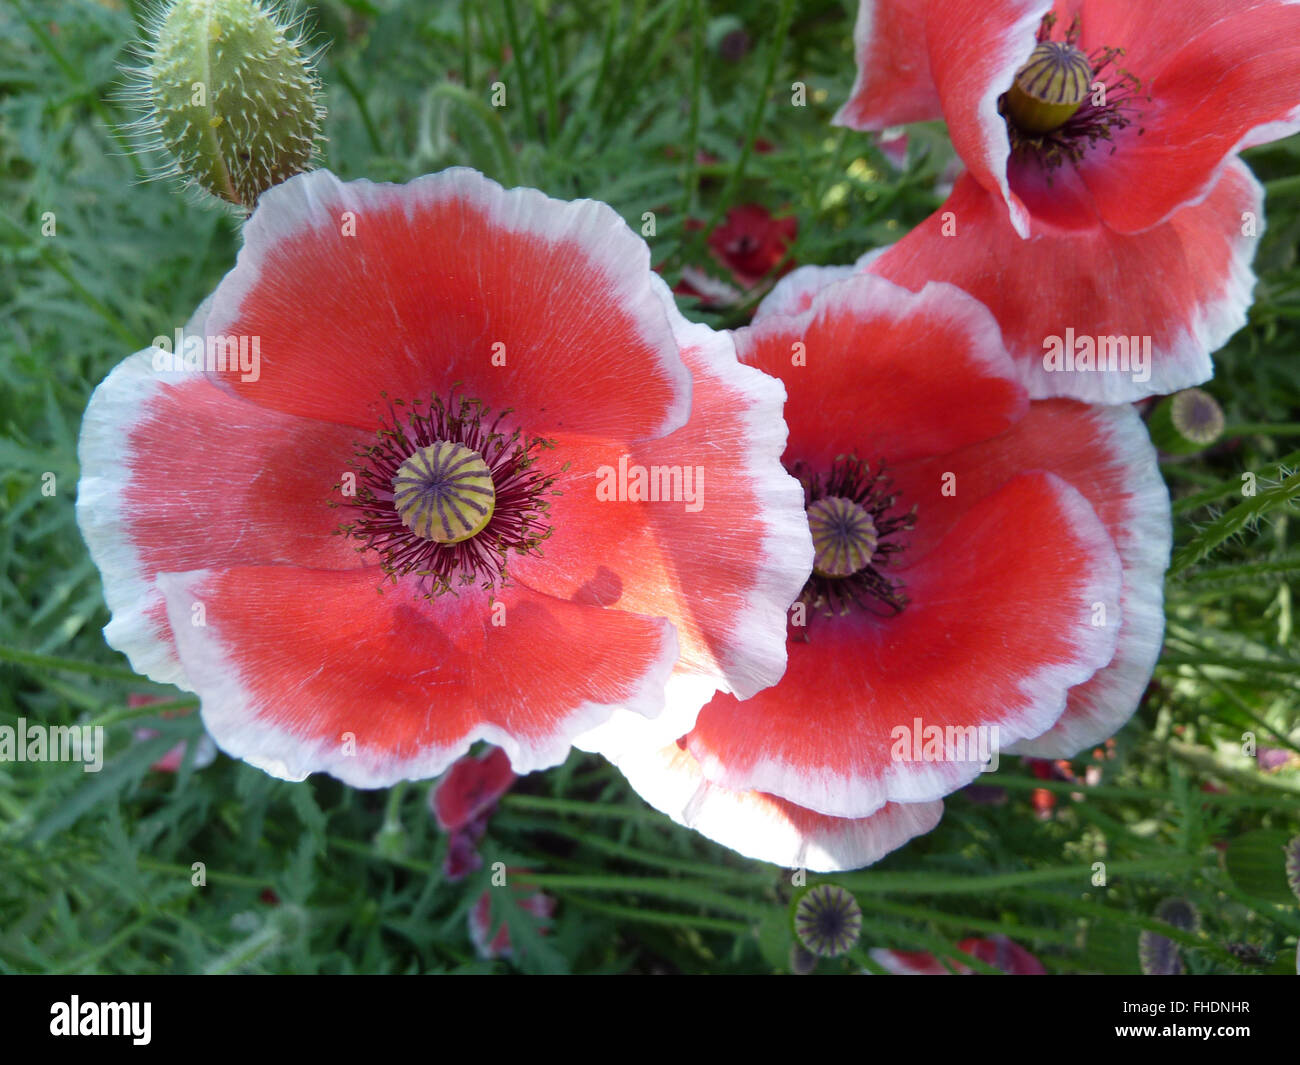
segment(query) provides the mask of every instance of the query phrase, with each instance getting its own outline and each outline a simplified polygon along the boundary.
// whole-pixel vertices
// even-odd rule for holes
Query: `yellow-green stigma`
[[[814,571],[817,575],[828,578],[848,577],[860,571],[870,564],[878,545],[877,530],[871,517],[864,508],[851,500],[841,497],[825,497],[806,508],[814,547]]]
[[[400,465],[393,480],[393,505],[403,524],[418,537],[444,544],[456,544],[474,537],[488,525],[494,512],[495,490],[490,470],[480,454],[460,444],[447,441],[437,441],[415,452]]]
[[[1049,40],[1038,44],[1025,65],[1018,73],[1005,101],[1006,114],[1023,132],[1033,135],[1045,134],[1061,128],[1076,114],[1088,96],[1093,72],[1090,58],[1070,43]]]

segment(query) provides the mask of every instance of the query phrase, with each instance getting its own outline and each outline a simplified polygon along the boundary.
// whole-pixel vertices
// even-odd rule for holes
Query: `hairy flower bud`
[[[165,150],[173,164],[167,171],[233,204],[251,209],[262,191],[310,167],[324,113],[318,102],[319,84],[314,71],[314,58],[300,34],[300,24],[264,0],[173,0],[150,26],[144,48],[145,65],[130,72],[134,82],[132,97],[148,109],[136,127],[147,148]]]

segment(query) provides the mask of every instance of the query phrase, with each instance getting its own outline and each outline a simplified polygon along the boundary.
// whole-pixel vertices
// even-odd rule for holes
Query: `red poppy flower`
[[[957,949],[1009,975],[1047,975],[1047,970],[1034,955],[1003,935],[994,935],[988,938],[968,938],[957,943]],[[969,966],[954,958],[945,963],[926,951],[902,951],[879,948],[870,951],[871,958],[894,975],[967,975],[973,973]]]
[[[731,209],[724,220],[708,235],[708,245],[715,260],[726,268],[735,284],[713,277],[697,266],[685,266],[673,290],[676,294],[694,299],[706,307],[723,307],[738,304],[744,299],[744,291],[763,282],[781,262],[797,235],[798,223],[795,217],[774,219],[765,207],[746,203]],[[683,225],[686,231],[701,231],[706,223],[688,217]],[[788,273],[795,263],[791,260],[783,264],[777,277]]]
[[[728,267],[737,283],[746,288],[752,288],[766,278],[781,262],[798,233],[798,220],[794,217],[774,218],[766,208],[756,204],[740,204],[729,210],[723,222],[709,234],[708,244],[717,259]],[[788,271],[794,264],[786,262],[782,272]]]
[[[617,714],[594,741],[651,804],[745,855],[825,871],[864,865],[937,821],[942,797],[977,778],[982,768],[973,753],[923,747],[936,734],[976,740],[981,733],[1002,750],[1063,758],[1100,741],[1132,716],[1154,666],[1163,631],[1162,584],[1170,546],[1169,502],[1144,425],[1132,407],[1104,408],[1063,401],[1028,402],[986,309],[953,287],[934,283],[915,295],[872,275],[856,275],[816,291],[803,315],[764,314],[735,339],[742,361],[782,378],[789,392],[786,467],[803,481],[816,553],[813,574],[791,612],[789,667],[782,681],[745,702],[717,695],[677,737],[665,736],[673,717],[645,723]]]
[[[78,517],[114,613],[105,635],[142,673],[198,692],[205,724],[222,749],[289,780],[325,770],[358,787],[436,776],[480,738],[501,746],[518,773],[562,761],[572,737],[622,708],[653,717],[665,706],[665,682],[675,665],[745,696],[778,679],[784,667],[784,611],[806,574],[811,552],[796,483],[780,469],[782,388],[736,361],[729,337],[686,322],[649,266],[649,250],[606,205],[558,202],[530,189],[505,190],[475,172],[458,168],[398,186],[341,182],[324,170],[296,177],[263,194],[236,265],[179,338],[183,353],[154,347],[125,360],[94,393],[82,428]]]
[[[1300,130],[1300,7],[1282,0],[1146,0],[862,0],[855,32],[859,77],[836,122],[862,130],[881,130],[905,122],[943,118],[969,173],[938,213],[878,264],[882,275],[917,288],[917,260],[925,259],[928,279],[949,280],[989,303],[1034,394],[1117,402],[1187,387],[1210,377],[1209,354],[1243,324],[1254,281],[1249,265],[1262,227],[1262,191],[1233,153]],[[1151,337],[1150,376],[1082,369],[1044,372],[1044,344],[1070,327],[1076,337]]]

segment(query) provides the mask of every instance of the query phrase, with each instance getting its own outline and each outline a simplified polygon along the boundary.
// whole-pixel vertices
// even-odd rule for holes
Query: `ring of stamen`
[[[490,592],[508,583],[507,560],[510,555],[539,555],[542,542],[550,536],[548,497],[556,478],[538,467],[538,452],[555,446],[550,441],[500,429],[508,410],[493,415],[477,400],[454,397],[445,402],[435,394],[429,401],[390,399],[388,417],[379,416],[373,443],[356,445],[354,491],[329,505],[343,508],[349,517],[336,531],[354,540],[358,551],[370,556],[391,583],[408,576],[418,596],[434,597],[473,583]]]
[[[816,474],[798,460],[789,469],[804,485],[806,510],[814,544],[814,568],[798,600],[828,617],[840,616],[859,611],[883,617],[901,613],[908,601],[900,584],[886,575],[903,546],[895,535],[914,527],[915,507],[899,514],[888,476],[854,456],[838,456],[828,471]],[[810,638],[804,627],[802,639]]]
[[[1028,61],[1017,73],[1015,82],[999,100],[998,109],[1006,120],[1011,150],[1016,156],[1035,159],[1049,172],[1069,161],[1078,163],[1098,144],[1109,141],[1114,152],[1117,134],[1137,123],[1136,135],[1142,135],[1141,114],[1145,103],[1151,103],[1151,95],[1142,93],[1142,82],[1118,64],[1125,50],[1114,47],[1099,47],[1085,53],[1080,46],[1082,26],[1077,14],[1060,41],[1051,39],[1059,21],[1053,12],[1043,17],[1035,48]]]

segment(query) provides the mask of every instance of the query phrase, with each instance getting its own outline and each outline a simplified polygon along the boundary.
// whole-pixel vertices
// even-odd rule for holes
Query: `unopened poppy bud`
[[[166,150],[173,163],[172,173],[233,204],[251,209],[263,191],[310,167],[324,112],[318,103],[319,89],[311,55],[298,31],[298,24],[265,0],[174,0],[151,27],[143,67],[134,71],[135,97],[149,109],[137,128],[146,135],[146,147]]]
[[[1185,965],[1178,943],[1152,930],[1144,930],[1139,937],[1139,958],[1142,972],[1147,975],[1178,975],[1185,972]],[[1200,926],[1200,915],[1195,906],[1187,899],[1174,897],[1163,900],[1156,909],[1155,918],[1187,932],[1196,933]]]
[[[1181,391],[1162,400],[1151,415],[1149,426],[1153,442],[1167,454],[1182,455],[1198,453],[1217,442],[1226,427],[1224,413],[1218,402],[1207,392],[1197,387]]]

